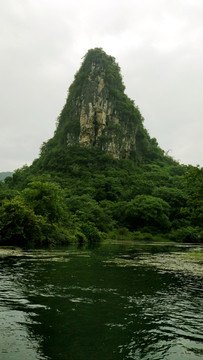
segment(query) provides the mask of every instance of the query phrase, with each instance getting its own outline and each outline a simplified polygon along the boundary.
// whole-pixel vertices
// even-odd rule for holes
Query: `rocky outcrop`
[[[82,146],[94,146],[110,154],[117,159],[130,157],[131,153],[136,151],[137,142],[136,137],[141,121],[132,101],[124,93],[124,87],[120,74],[118,65],[115,63],[115,59],[107,55],[100,49],[95,49],[88,52],[79,72],[76,74],[74,83],[71,85],[68,98],[59,120],[59,127],[63,125],[66,132],[67,145],[78,144]]]

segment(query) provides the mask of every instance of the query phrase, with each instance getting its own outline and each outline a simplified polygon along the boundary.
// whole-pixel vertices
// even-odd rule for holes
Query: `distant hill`
[[[13,172],[0,172],[0,181],[3,181],[6,177],[11,176],[12,176]]]

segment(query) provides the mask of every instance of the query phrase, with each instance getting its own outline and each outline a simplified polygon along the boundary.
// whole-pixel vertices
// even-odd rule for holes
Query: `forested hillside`
[[[52,139],[42,145],[40,155],[30,167],[25,166],[15,171],[13,176],[0,183],[0,244],[10,244],[25,246],[29,244],[40,245],[75,242],[82,243],[86,242],[90,243],[109,238],[152,239],[166,239],[187,242],[202,242],[202,202],[203,194],[202,185],[203,175],[201,167],[181,165],[165,154],[158,145],[156,139],[151,139],[143,124],[143,119],[139,110],[124,92],[124,87],[119,67],[113,58],[108,56],[100,49],[95,49],[88,52],[79,71],[70,87],[66,103],[59,117],[56,131]]]

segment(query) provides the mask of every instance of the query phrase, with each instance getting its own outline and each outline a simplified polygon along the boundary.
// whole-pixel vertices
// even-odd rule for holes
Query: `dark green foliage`
[[[120,181],[118,178],[106,176],[104,175],[98,175],[94,177],[93,181],[93,185],[95,189],[94,196],[95,199],[99,202],[103,200],[117,201],[120,196],[122,191]]]
[[[185,180],[186,178],[187,194],[187,207],[185,210],[186,214],[187,212],[191,220],[193,225],[198,226],[202,226],[203,222],[203,168],[197,167],[192,168],[186,173]]]
[[[4,244],[25,246],[30,243],[40,244],[43,236],[41,230],[43,223],[43,219],[40,217],[35,215],[33,211],[23,203],[21,199],[18,197],[12,200],[5,200],[0,208],[0,244]]]
[[[63,201],[62,192],[59,185],[54,183],[38,181],[34,181],[29,183],[27,188],[23,189],[22,195],[26,204],[32,208],[34,212],[38,215],[45,216],[50,223],[57,222],[62,218],[63,214]]]
[[[4,199],[9,199],[9,200],[13,198],[19,194],[20,193],[16,190],[12,189],[10,189],[6,183],[2,182],[0,182],[0,205],[1,205]]]
[[[67,199],[66,202],[68,210],[74,215],[78,222],[84,222],[82,223],[89,222],[94,223],[99,230],[101,231],[105,231],[112,228],[112,221],[111,217],[108,216],[108,212],[100,206],[99,205],[97,201],[93,199],[88,195],[81,195],[83,196],[74,195]]]
[[[50,181],[49,176],[40,176],[34,181],[28,184],[26,188],[18,196],[14,190],[13,190],[0,192],[2,198],[0,210],[0,242],[9,245],[18,245],[25,246],[33,243],[39,245],[50,243],[54,244],[58,242],[63,243],[68,243],[71,234],[70,215],[67,208],[65,207],[63,193],[59,185]],[[66,230],[68,226],[70,230]]]
[[[90,243],[94,243],[99,242],[102,238],[101,234],[98,230],[94,223],[87,221],[89,222],[83,223],[81,223],[80,226],[81,232],[83,233]]]
[[[186,196],[185,192],[181,189],[163,186],[159,187],[156,187],[153,191],[153,196],[160,198],[167,202],[170,206],[170,217],[171,219],[175,219],[175,221],[180,218],[182,217],[181,212],[182,208],[185,206],[186,202]]]
[[[199,229],[201,228],[197,227],[188,226],[186,227],[178,228],[177,230],[173,230],[170,235],[170,239],[177,242],[186,243],[199,243],[203,242],[203,232]]]
[[[116,160],[95,148],[81,148],[77,146],[72,146],[61,154],[58,150],[57,159],[50,157],[50,162],[44,162],[43,154],[30,168],[24,168],[17,171],[9,181],[0,185],[0,198],[2,202],[1,211],[1,240],[21,245],[32,240],[35,244],[56,243],[66,243],[70,241],[77,241],[81,243],[88,241],[94,241],[103,237],[102,233],[114,232],[115,235],[118,228],[123,228],[132,231],[149,232],[153,234],[171,232],[171,239],[179,241],[201,241],[200,231],[201,209],[201,169],[174,164],[151,162],[139,166],[131,160]],[[13,217],[9,214],[10,207],[15,205],[15,209]],[[21,217],[21,222],[16,223],[13,219],[18,219],[17,214]],[[36,230],[30,234],[31,227]],[[194,237],[191,235],[194,228]]]
[[[164,231],[168,230],[170,226],[169,217],[170,208],[169,204],[160,198],[156,198],[150,195],[138,195],[126,205],[124,218],[126,223],[130,228],[132,230],[138,230],[142,228],[147,228],[152,230],[157,229]]]

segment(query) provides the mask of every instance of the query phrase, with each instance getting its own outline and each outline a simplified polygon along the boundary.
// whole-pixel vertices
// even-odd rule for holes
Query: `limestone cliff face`
[[[65,106],[60,116],[58,130],[65,132],[66,140],[67,145],[78,144],[82,146],[94,146],[110,154],[117,159],[130,157],[131,153],[136,151],[137,141],[137,136],[141,122],[141,117],[139,111],[135,108],[133,103],[124,93],[124,86],[120,74],[118,65],[115,63],[115,59],[107,55],[100,49],[95,49],[88,52],[79,72],[76,74],[75,79],[69,90],[69,95]]]

